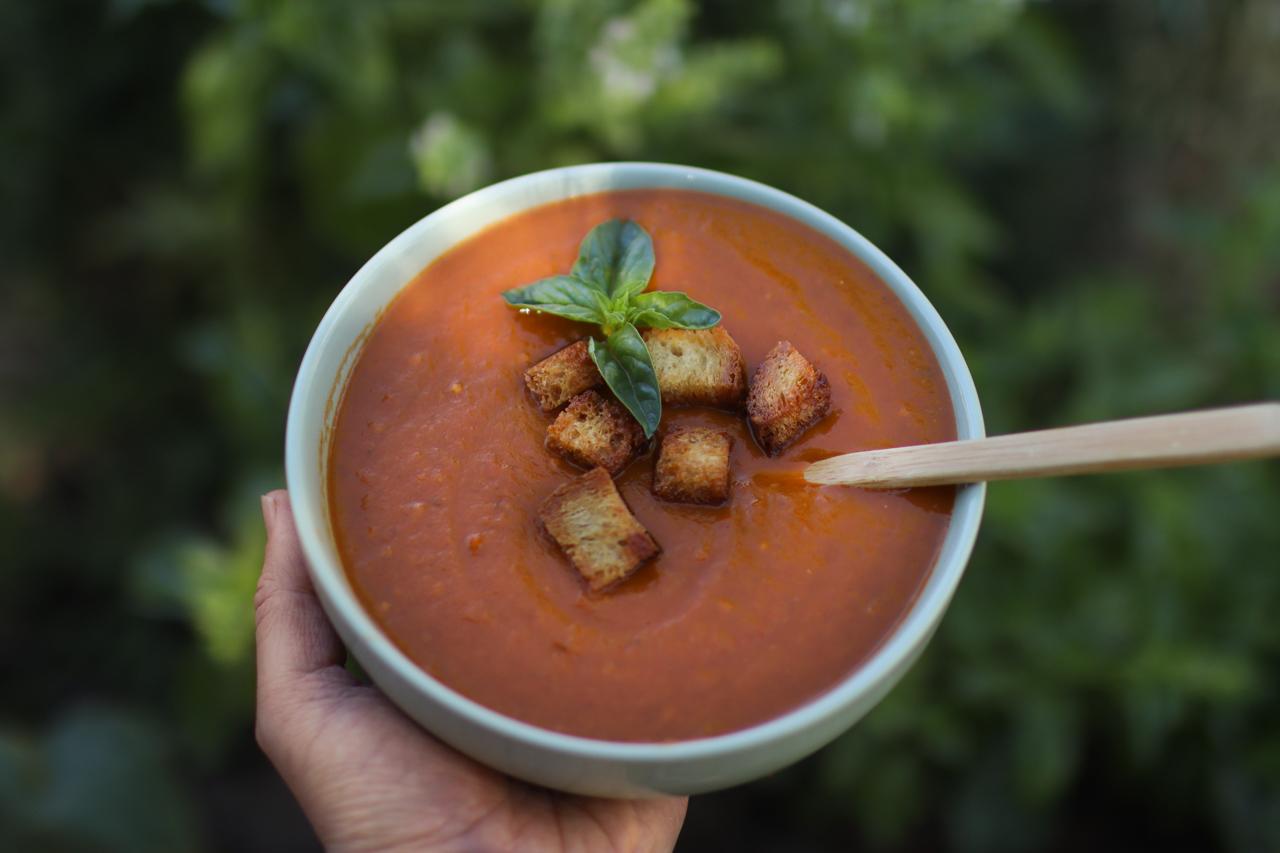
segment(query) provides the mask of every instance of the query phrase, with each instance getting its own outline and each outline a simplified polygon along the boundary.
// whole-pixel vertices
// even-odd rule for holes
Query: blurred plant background
[[[888,249],[939,306],[971,361],[993,433],[1280,396],[1280,8],[1271,0],[1155,0],[1021,3],[1016,0],[469,0],[465,2],[230,0],[50,0],[0,5],[0,645],[0,848],[76,850],[311,849],[310,831],[252,743],[252,597],[263,541],[256,497],[281,481],[282,427],[291,378],[314,324],[347,278],[381,243],[441,203],[494,180],[554,165],[607,159],[665,159],[763,179],[827,208]],[[1280,473],[1275,463],[996,486],[971,570],[932,647],[901,687],[858,728],[801,765],[751,786],[693,801],[684,849],[967,851],[1185,849],[1280,850]]]

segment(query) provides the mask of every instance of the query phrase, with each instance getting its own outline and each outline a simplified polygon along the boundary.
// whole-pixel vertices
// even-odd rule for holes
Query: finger
[[[296,688],[301,678],[315,671],[343,663],[345,654],[340,640],[328,621],[314,592],[301,550],[286,492],[278,490],[263,496],[262,505],[268,538],[262,572],[255,597],[258,683],[260,700]]]
[[[641,824],[649,829],[650,845],[655,850],[670,850],[674,848],[685,820],[689,801],[687,797],[643,800],[637,810],[641,820]]]
[[[569,797],[569,801],[576,804],[588,814],[592,823],[604,831],[613,849],[667,851],[673,850],[685,820],[688,806],[688,797],[667,797],[647,799],[621,800]]]

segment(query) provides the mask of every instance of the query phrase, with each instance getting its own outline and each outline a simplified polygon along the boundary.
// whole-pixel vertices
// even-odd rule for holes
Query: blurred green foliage
[[[888,249],[941,309],[969,358],[994,432],[1280,396],[1280,18],[1269,0],[1183,0],[1025,4],[1011,0],[640,0],[470,0],[466,3],[314,0],[73,0],[1,6],[0,247],[5,260],[0,321],[0,636],[9,652],[0,673],[0,848],[185,849],[227,840],[205,792],[251,765],[252,597],[262,540],[256,496],[279,481],[283,420],[290,380],[311,329],[346,278],[380,244],[439,204],[495,179],[560,164],[623,158],[688,162],[762,179],[825,207]],[[695,801],[685,843],[696,846],[991,850],[1106,848],[1280,850],[1280,695],[1273,675],[1280,660],[1280,476],[1273,464],[993,486],[979,550],[935,643],[899,689],[850,734],[799,767],[744,789]]]

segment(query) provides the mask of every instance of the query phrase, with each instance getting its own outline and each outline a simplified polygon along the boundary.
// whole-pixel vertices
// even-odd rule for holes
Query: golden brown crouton
[[[594,592],[599,592],[627,577],[646,561],[659,553],[660,548],[647,531],[633,516],[619,494],[609,473],[603,468],[595,468],[555,490],[542,505],[539,516],[544,526]]]
[[[730,467],[729,456],[733,438],[725,431],[706,428],[679,428],[670,430],[663,438],[655,466],[653,492],[663,500],[705,504],[720,504],[728,498],[730,486]]]
[[[830,388],[826,377],[787,341],[781,341],[771,350],[754,374],[747,402],[747,412],[756,438],[768,455],[776,455],[828,412],[830,405]]]
[[[705,405],[726,408],[738,408],[746,392],[746,374],[745,365],[738,345],[721,325],[705,330],[647,329],[642,332],[658,379],[663,403],[675,405]]]
[[[604,382],[589,354],[587,341],[580,340],[563,348],[529,368],[524,375],[524,382],[543,412],[551,412],[585,390],[595,387]]]
[[[592,390],[588,390],[574,397],[567,406],[548,427],[546,441],[547,448],[583,468],[604,467],[612,474],[618,474],[645,446],[645,438],[641,425],[621,404]]]

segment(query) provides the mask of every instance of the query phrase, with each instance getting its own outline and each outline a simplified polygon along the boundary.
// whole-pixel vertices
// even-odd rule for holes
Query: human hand
[[[394,707],[375,687],[358,684],[343,666],[345,652],[315,596],[302,556],[286,491],[274,491],[261,501],[269,540],[255,600],[257,651],[257,740],[297,798],[326,849],[348,851],[383,850],[671,850],[688,807],[686,798],[626,801],[578,797],[545,790],[502,775],[468,759],[426,733]]]

